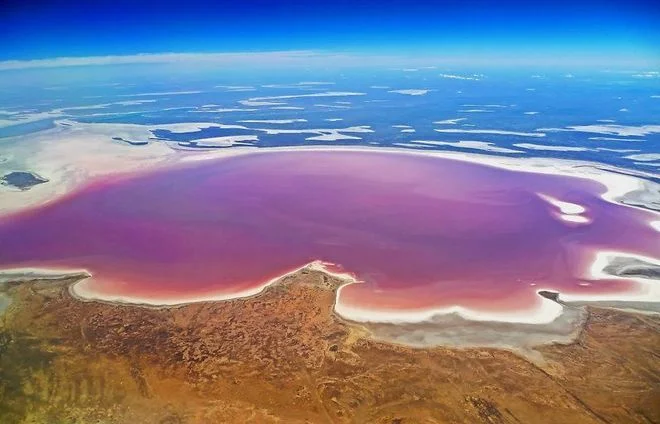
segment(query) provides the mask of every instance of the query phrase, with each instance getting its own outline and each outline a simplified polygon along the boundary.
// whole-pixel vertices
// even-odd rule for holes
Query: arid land
[[[415,348],[373,339],[369,328],[346,322],[333,313],[335,293],[342,281],[317,271],[303,270],[266,288],[261,294],[249,298],[158,308],[81,301],[70,296],[68,286],[76,280],[10,282],[0,286],[5,300],[0,297],[0,422],[7,423],[316,423],[660,423],[660,316],[588,307],[583,327],[572,343],[537,346],[541,360],[532,360],[512,351],[490,348]]]

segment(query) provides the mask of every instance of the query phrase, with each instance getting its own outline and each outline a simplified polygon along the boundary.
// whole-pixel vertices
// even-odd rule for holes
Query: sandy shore
[[[259,297],[286,281],[311,273],[318,273],[336,281],[333,311],[342,320],[351,325],[356,325],[368,331],[373,338],[391,343],[415,347],[451,346],[456,347],[490,347],[511,350],[534,361],[543,361],[536,350],[537,346],[555,343],[572,343],[579,335],[586,318],[586,306],[592,306],[655,314],[660,313],[660,302],[642,293],[619,297],[573,297],[560,294],[554,299],[539,294],[540,308],[504,314],[493,314],[462,307],[455,307],[416,311],[381,311],[356,308],[342,304],[340,297],[341,290],[351,284],[360,284],[352,274],[332,272],[333,265],[315,261],[270,280],[255,288],[237,293],[162,300],[143,298],[99,295],[84,285],[94,278],[85,270],[25,269],[0,270],[0,286],[38,281],[72,281],[68,286],[69,295],[82,302],[92,302],[158,309],[178,308],[194,304],[240,301]],[[651,286],[657,286],[656,281],[645,280]],[[599,255],[598,259],[602,264],[606,255]]]

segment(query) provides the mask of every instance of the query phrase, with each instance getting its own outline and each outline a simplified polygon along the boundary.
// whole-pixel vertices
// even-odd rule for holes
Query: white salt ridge
[[[249,112],[256,111],[259,109],[253,108],[220,108],[214,109],[208,108],[204,108],[200,110],[193,110],[189,112],[194,113],[220,113],[241,112]]]
[[[336,83],[335,82],[315,81],[304,81],[303,82],[299,82],[295,85],[309,86],[310,85],[318,86],[319,85],[333,85]]]
[[[410,143],[429,145],[442,146],[449,146],[459,148],[472,149],[502,153],[522,153],[522,151],[510,149],[504,147],[500,147],[491,142],[473,141],[466,141],[450,142],[444,141],[422,140],[414,140]]]
[[[306,137],[305,140],[312,141],[327,141],[350,140],[361,140],[361,137],[345,134],[337,132],[330,133],[326,133],[315,136]]]
[[[160,96],[177,95],[181,95],[198,94],[203,92],[196,90],[192,90],[190,91],[179,91],[157,92],[151,92],[131,94],[127,94],[117,95],[120,97],[132,97],[153,96]]]
[[[283,102],[264,101],[258,100],[253,100],[247,99],[249,100],[240,100],[239,103],[245,106],[253,106],[257,107],[264,106],[275,106],[284,105],[287,103]]]
[[[606,148],[596,148],[593,150],[602,151],[612,152],[619,153],[623,153],[638,152],[641,150],[635,149],[624,149]]]
[[[238,145],[246,145],[258,141],[258,136],[254,135],[232,135],[226,136],[213,137],[198,139],[190,140],[200,145],[204,145],[222,147],[228,147]]]
[[[431,91],[432,90],[426,89],[400,89],[398,90],[391,90],[388,92],[392,93],[396,93],[405,95],[416,96],[424,95]]]
[[[466,120],[468,118],[455,118],[453,119],[449,119],[437,121],[432,122],[435,124],[444,125],[455,125],[462,121]]]
[[[237,122],[246,123],[256,123],[279,124],[287,124],[296,123],[307,122],[307,120],[305,119],[281,119],[265,120],[253,119],[251,120],[240,120]]]
[[[275,100],[284,100],[302,98],[314,98],[337,97],[341,97],[362,96],[367,94],[366,93],[352,92],[326,91],[326,92],[286,95],[274,96],[256,97],[250,98],[243,101],[254,102],[267,102]]]
[[[230,85],[217,85],[213,88],[223,88],[229,90],[238,90],[249,89],[251,90],[256,88],[254,86],[250,86]]]
[[[0,128],[5,128],[18,125],[26,124],[43,120],[60,118],[64,116],[64,113],[50,111],[48,112],[30,113],[12,114],[12,119],[0,119]]]
[[[334,109],[350,109],[350,107],[349,106],[333,104],[314,104],[315,107],[329,108]]]
[[[538,193],[538,196],[549,203],[556,207],[564,214],[575,215],[584,213],[586,210],[583,206],[573,203],[562,201],[548,195]]]
[[[525,137],[544,137],[547,135],[545,133],[533,132],[523,132],[502,130],[490,129],[477,129],[473,130],[459,129],[435,129],[434,131],[442,133],[455,133],[478,134],[486,134],[507,135],[511,135]]]
[[[476,81],[480,80],[476,74],[472,76],[465,76],[453,74],[439,74],[440,77],[450,79],[467,80],[471,80]]]
[[[641,153],[643,154],[638,154],[625,156],[626,159],[628,159],[645,162],[649,161],[649,162],[653,161],[660,160],[660,153]]]
[[[465,107],[469,107],[488,108],[506,108],[509,106],[498,104],[464,104],[461,106]]]
[[[264,128],[253,129],[270,135],[291,134],[316,134],[306,138],[309,141],[326,141],[349,140],[360,140],[361,138],[351,134],[371,133],[375,132],[368,126],[350,126],[352,127],[340,128],[298,129]]]
[[[632,141],[646,141],[645,139],[631,138],[626,138],[606,137],[590,137],[587,139],[591,140],[600,141],[627,141],[625,142]]]
[[[597,284],[597,280],[619,280],[632,281],[636,283],[636,290],[628,292],[618,293],[584,294],[560,293],[559,298],[564,301],[628,301],[651,302],[660,302],[660,280],[648,278],[628,277],[630,276],[623,277],[609,274],[604,271],[611,262],[617,258],[626,258],[643,261],[654,266],[660,267],[660,259],[633,254],[625,252],[611,251],[598,251],[594,253],[592,264],[587,270],[586,279],[595,280],[594,284]]]
[[[645,136],[651,134],[660,133],[660,125],[650,125],[630,126],[610,124],[604,125],[586,125],[568,126],[564,128],[540,128],[536,131],[559,132],[559,131],[574,132],[579,132],[621,136]]]
[[[335,312],[346,319],[357,322],[390,323],[394,324],[419,323],[432,321],[434,317],[441,315],[456,314],[465,319],[475,321],[492,321],[512,323],[541,324],[546,324],[551,322],[561,315],[563,307],[555,302],[540,296],[536,299],[536,304],[526,309],[509,312],[493,312],[477,310],[460,306],[455,306],[422,310],[379,310],[362,308],[351,305],[347,305],[341,302],[341,291],[348,285],[343,285],[337,291]]]
[[[167,124],[154,126],[153,125],[154,129],[166,130],[172,133],[180,134],[181,133],[185,133],[196,132],[201,130],[210,128],[229,129],[235,129],[246,130],[250,128],[240,125],[229,124],[209,123],[178,123],[176,124]]]
[[[588,151],[593,149],[584,147],[568,146],[546,145],[535,144],[529,143],[515,143],[514,146],[530,150],[553,151]]]
[[[592,222],[588,217],[581,215],[587,211],[583,206],[576,204],[560,200],[545,194],[537,193],[538,196],[555,207],[558,208],[560,213],[555,215],[561,220],[574,223],[585,224]]]

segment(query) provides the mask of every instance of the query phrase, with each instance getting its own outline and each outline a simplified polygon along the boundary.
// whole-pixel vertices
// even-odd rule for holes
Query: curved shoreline
[[[343,151],[428,156],[480,164],[514,171],[555,175],[585,179],[598,182],[605,188],[601,196],[604,200],[621,206],[649,210],[640,206],[622,203],[629,196],[645,188],[646,181],[636,177],[602,170],[597,163],[533,158],[513,158],[453,152],[432,152],[380,147],[350,147],[315,146],[309,147],[247,148],[217,152],[197,152],[186,155],[169,149],[170,154],[157,158],[162,159],[143,168],[125,170],[97,169],[98,179],[134,175],[135,172],[147,172],[179,166],[192,166],[196,161],[217,160],[238,155],[269,154],[278,152]],[[491,313],[460,306],[414,310],[381,311],[345,305],[340,302],[340,293],[344,287],[357,282],[356,278],[348,274],[336,274],[325,268],[320,261],[314,261],[265,282],[255,287],[235,293],[212,294],[180,299],[168,299],[155,301],[151,298],[100,295],[86,287],[93,280],[93,276],[70,286],[70,294],[81,301],[95,301],[151,307],[176,307],[192,303],[225,301],[256,296],[283,278],[305,269],[322,268],[316,269],[335,277],[340,277],[347,282],[337,289],[333,310],[341,317],[354,322],[368,323],[416,324],[429,322],[440,316],[456,315],[467,321],[543,325],[555,321],[562,313],[563,305],[539,295],[538,305],[533,308],[511,313]],[[610,295],[581,296],[559,293],[559,300],[571,302],[660,302],[660,287],[650,279],[618,276],[603,273],[602,255],[640,258],[659,266],[660,260],[621,252],[597,252],[593,264],[585,270],[594,281],[605,278],[634,281],[638,290]],[[101,144],[99,151],[92,149],[93,153],[102,156],[118,146],[131,155],[134,147],[115,144],[107,145]],[[559,208],[570,216],[581,211],[571,210],[578,206],[559,202]],[[64,196],[75,191],[79,182],[74,180],[60,196]],[[650,228],[657,230],[657,219],[649,221]],[[536,289],[537,296],[540,291],[554,291],[551,287]],[[103,143],[98,137],[89,144]],[[58,149],[57,143],[53,143],[48,149]],[[135,163],[143,164],[144,155]],[[56,194],[61,187],[54,183]],[[75,163],[77,155],[70,158]],[[0,277],[7,272],[0,270]],[[549,198],[551,203],[557,199]]]
[[[328,269],[329,264],[319,260],[311,262],[269,280],[262,284],[251,289],[229,294],[201,296],[180,299],[158,300],[140,297],[104,296],[80,287],[83,283],[92,281],[93,275],[87,270],[73,269],[17,268],[0,270],[0,283],[36,280],[58,280],[77,277],[80,279],[69,285],[68,290],[72,297],[82,302],[98,302],[150,308],[175,308],[197,303],[220,302],[251,298],[259,296],[268,288],[277,284],[287,277],[293,276],[303,271],[316,271],[339,280],[343,283],[336,288],[333,312],[346,321],[367,324],[427,324],[449,316],[456,316],[467,322],[476,322],[530,325],[546,325],[552,323],[561,317],[567,304],[589,304],[596,306],[614,303],[623,307],[639,305],[660,303],[660,285],[658,281],[646,278],[624,277],[608,274],[603,271],[610,263],[606,259],[624,258],[645,260],[660,268],[660,262],[651,258],[620,252],[603,251],[596,253],[594,263],[588,268],[595,278],[621,279],[634,281],[640,289],[636,292],[618,293],[614,295],[602,294],[583,296],[561,293],[551,288],[537,288],[535,293],[539,296],[540,306],[531,316],[528,309],[508,314],[490,313],[458,305],[448,307],[414,310],[376,310],[345,305],[341,303],[340,296],[343,288],[352,284],[362,284],[353,274],[333,272]],[[640,312],[657,313],[657,309],[631,308]],[[541,294],[541,292],[556,294],[555,300]]]
[[[528,157],[514,157],[450,151],[425,151],[393,147],[365,146],[306,146],[256,147],[248,146],[211,151],[183,151],[173,148],[167,141],[150,143],[143,146],[133,146],[114,141],[113,137],[126,133],[144,136],[152,130],[160,128],[195,129],[224,125],[215,123],[197,123],[165,124],[158,126],[131,124],[86,124],[73,121],[61,122],[54,128],[30,134],[31,142],[28,148],[20,144],[14,147],[12,152],[13,162],[22,163],[22,167],[47,178],[49,183],[33,187],[28,196],[17,198],[13,192],[0,190],[0,218],[49,202],[75,191],[93,179],[119,175],[153,171],[184,165],[191,162],[218,159],[247,154],[261,154],[284,151],[357,151],[390,153],[443,158],[491,166],[512,171],[536,173],[581,178],[598,182],[607,189],[601,197],[607,201],[621,205],[648,210],[638,204],[648,203],[648,198],[631,204],[622,203],[625,196],[644,189],[646,184],[655,184],[648,179],[660,179],[660,175],[647,172],[628,170],[601,163],[575,160]],[[17,136],[12,139],[19,140],[27,136]]]

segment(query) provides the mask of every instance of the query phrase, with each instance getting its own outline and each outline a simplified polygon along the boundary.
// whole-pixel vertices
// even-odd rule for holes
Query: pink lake
[[[660,257],[658,234],[649,224],[657,216],[651,212],[602,200],[606,188],[598,182],[581,178],[516,171],[447,158],[385,152],[347,151],[282,151],[242,155],[197,163],[159,171],[98,181],[38,208],[0,218],[0,268],[29,267],[87,269],[94,277],[83,282],[84,292],[99,299],[168,304],[235,294],[262,286],[266,281],[316,260],[333,263],[364,283],[343,287],[338,300],[343,305],[365,311],[407,311],[461,307],[493,314],[531,311],[540,306],[539,289],[552,289],[562,293],[586,295],[626,293],[638,290],[635,281],[615,278],[591,281],[588,269],[598,250],[620,251],[651,257]],[[562,220],[560,208],[538,194],[582,207],[581,222]]]

